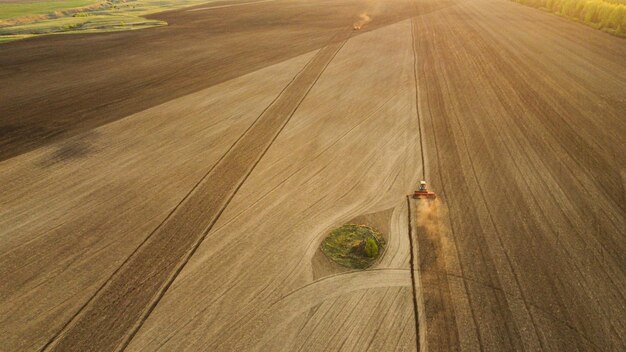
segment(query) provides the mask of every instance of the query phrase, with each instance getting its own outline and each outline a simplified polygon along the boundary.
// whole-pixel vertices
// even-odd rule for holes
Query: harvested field
[[[0,63],[0,278],[0,351],[325,351],[330,350],[375,351],[617,351],[626,349],[626,157],[626,40],[507,0],[288,1],[278,0],[244,4],[234,2],[214,3],[152,16],[171,25],[142,31],[35,38],[1,45]],[[386,250],[373,266],[365,270],[346,270],[320,264],[320,243],[332,229],[352,221],[379,228],[385,236]],[[439,195],[432,207],[406,197],[423,177]],[[372,20],[353,30],[364,13]]]

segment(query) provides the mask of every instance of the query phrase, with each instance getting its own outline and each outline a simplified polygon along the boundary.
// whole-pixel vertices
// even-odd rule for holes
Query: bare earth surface
[[[0,351],[416,351],[626,351],[626,115],[626,40],[506,0],[278,1],[252,3],[222,2],[156,15],[171,25],[143,31],[39,38],[0,45]],[[388,245],[381,259],[368,271],[337,270],[319,255],[319,244],[332,228],[357,219],[383,230]],[[424,175],[440,198],[430,205],[405,198]],[[351,27],[363,12],[373,19],[358,32]],[[425,212],[434,210],[430,223],[423,222]]]

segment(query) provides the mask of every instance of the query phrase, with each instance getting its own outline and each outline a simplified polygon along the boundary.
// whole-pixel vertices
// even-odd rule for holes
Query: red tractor
[[[424,181],[420,181],[419,188],[414,192],[413,197],[415,199],[436,199],[436,195],[434,192],[430,191],[426,188],[426,182]]]

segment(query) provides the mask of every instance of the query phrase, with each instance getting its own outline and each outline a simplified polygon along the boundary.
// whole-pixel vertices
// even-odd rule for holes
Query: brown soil
[[[207,11],[191,11],[185,9],[156,14],[148,17],[167,21],[169,26],[145,30],[93,35],[66,35],[31,39],[3,44],[0,51],[1,102],[0,107],[0,160],[12,157],[50,142],[121,118],[167,101],[260,69],[325,46],[340,29],[349,27],[366,5],[358,1],[318,1],[314,7],[289,1],[276,1],[242,6],[222,7]],[[369,28],[373,29],[406,18],[408,14],[402,14],[402,3],[392,4]],[[217,2],[210,6],[221,6],[232,2]]]
[[[424,173],[446,212],[437,219],[444,229],[430,245],[417,230],[414,261],[431,260],[433,271],[417,275],[415,298],[454,313],[419,317],[420,345],[442,350],[626,351],[625,199],[624,186],[626,51],[624,40],[550,14],[502,0],[436,1],[388,1],[371,12],[372,21],[356,32],[350,28],[371,1],[280,1],[211,10],[161,14],[171,26],[134,32],[38,38],[0,46],[0,116],[2,135],[0,178],[0,350],[37,351],[54,339],[53,347],[106,350],[129,342],[125,350],[228,351],[322,351],[342,348],[361,351],[415,350],[416,340],[406,209],[393,212],[387,250],[374,270],[313,277],[311,263],[324,229],[379,209],[397,208]],[[346,41],[334,57],[326,50]],[[320,62],[329,63],[316,81]]]

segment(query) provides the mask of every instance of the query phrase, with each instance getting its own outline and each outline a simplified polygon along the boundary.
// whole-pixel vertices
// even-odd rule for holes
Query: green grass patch
[[[519,3],[551,12],[561,16],[581,22],[591,27],[605,31],[615,35],[626,37],[626,0],[512,0]]]
[[[30,36],[54,34],[87,33],[98,32],[107,32],[145,28],[166,25],[164,21],[141,19],[128,16],[94,15],[87,17],[68,17],[8,27],[0,28],[0,43],[3,37],[15,37],[20,40],[19,36],[27,37]]]
[[[18,2],[0,3],[0,19],[6,19],[27,16],[46,14],[64,10],[82,7],[94,4],[101,1],[87,0],[54,0],[52,1],[24,1]]]
[[[372,265],[384,250],[385,242],[381,234],[373,228],[364,225],[346,224],[332,231],[321,244],[321,251],[331,260],[344,267],[356,269],[364,269]]]
[[[0,3],[0,43],[40,35],[80,33],[94,33],[140,29],[168,25],[163,21],[147,19],[143,16],[164,11],[213,2],[210,0],[108,0],[104,1],[84,0],[64,0],[44,1],[34,0],[36,1],[13,3]]]
[[[0,44],[2,43],[19,40],[21,39],[25,39],[32,36],[28,35],[18,35],[4,36],[0,35]]]

